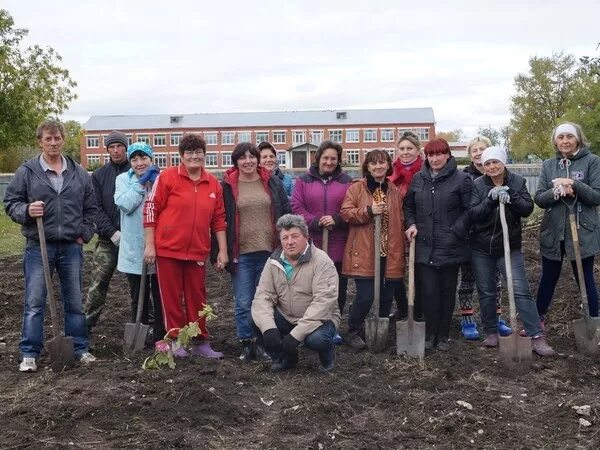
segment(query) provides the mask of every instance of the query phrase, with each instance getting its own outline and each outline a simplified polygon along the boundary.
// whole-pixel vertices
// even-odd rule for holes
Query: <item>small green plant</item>
[[[162,340],[156,342],[153,354],[143,361],[142,368],[148,370],[159,369],[163,366],[167,366],[172,369],[176,366],[174,354],[178,349],[188,347],[192,339],[200,335],[200,329],[197,322],[192,322],[181,328],[174,328],[169,330],[165,335]],[[205,317],[207,321],[213,320],[217,317],[212,307],[208,304],[198,313],[200,317]]]

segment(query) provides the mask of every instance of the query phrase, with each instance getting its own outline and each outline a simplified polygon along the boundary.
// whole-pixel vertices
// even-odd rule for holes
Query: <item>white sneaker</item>
[[[97,358],[90,353],[89,352],[85,352],[80,356],[79,361],[84,364],[86,364],[86,365],[97,361]]]
[[[35,372],[37,371],[37,367],[36,360],[35,358],[28,357],[24,357],[20,364],[19,365],[19,371],[22,372]]]

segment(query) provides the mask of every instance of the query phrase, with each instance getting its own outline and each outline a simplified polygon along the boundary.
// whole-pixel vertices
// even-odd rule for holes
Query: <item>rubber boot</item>
[[[254,352],[253,341],[250,339],[246,340],[241,340],[240,342],[242,345],[242,351],[239,357],[240,360],[244,363],[249,363],[255,359]]]
[[[480,335],[477,329],[477,326],[470,316],[465,316],[461,322],[461,332],[466,340],[480,340]]]
[[[533,337],[531,341],[532,345],[532,351],[541,356],[551,356],[555,355],[555,351],[549,346],[544,335],[538,335],[540,336]]]
[[[498,334],[503,337],[504,337],[508,336],[512,334],[512,329],[507,325],[505,321],[499,318],[497,324]]]
[[[254,355],[254,359],[257,361],[264,363],[271,363],[272,361],[271,357],[269,355],[265,350],[258,342],[254,342],[253,345]]]
[[[223,353],[213,350],[209,342],[203,342],[193,346],[191,352],[194,355],[203,357],[211,359],[221,359],[225,356]]]

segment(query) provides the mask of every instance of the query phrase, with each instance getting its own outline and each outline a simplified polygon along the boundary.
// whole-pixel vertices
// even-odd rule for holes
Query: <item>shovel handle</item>
[[[140,283],[136,315],[136,324],[139,324],[141,321],[144,301],[145,299],[146,286],[147,270],[147,264],[144,262],[142,266],[142,271],[140,279]]]
[[[579,288],[583,306],[583,314],[586,319],[586,322],[589,322],[588,318],[590,317],[589,310],[586,286],[585,285],[585,280],[583,271],[581,254],[578,233],[575,216],[572,209],[570,210],[569,217],[572,238],[573,242],[573,246],[579,283]]]
[[[374,231],[374,297],[372,310],[373,317],[379,318],[380,300],[381,272],[381,215],[379,214],[374,217],[375,224]]]
[[[50,270],[48,254],[43,221],[42,217],[37,217],[36,220],[40,245],[40,249],[42,260],[45,282],[47,293],[47,300],[50,308],[53,336],[58,337],[60,336],[58,314],[54,296],[53,287]]]
[[[503,236],[504,254],[507,283],[509,303],[510,321],[511,328],[516,331],[517,327],[517,322],[516,311],[512,270],[510,255],[510,244],[504,204],[500,202],[499,207],[500,216]]]
[[[328,228],[324,227],[322,231],[322,244],[321,249],[325,252],[327,253],[328,251],[329,232]]]
[[[408,321],[411,322],[414,320],[414,311],[415,289],[415,238],[410,240],[409,255],[409,264],[408,297]]]

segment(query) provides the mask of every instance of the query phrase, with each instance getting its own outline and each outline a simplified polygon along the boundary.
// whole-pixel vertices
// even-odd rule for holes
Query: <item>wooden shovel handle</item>
[[[409,254],[409,262],[408,303],[408,321],[411,322],[414,320],[414,311],[415,289],[415,237],[410,241]]]
[[[579,239],[575,215],[571,209],[569,214],[569,218],[575,258],[576,262],[576,266],[579,282],[579,288],[581,296],[583,308],[583,314],[586,319],[590,318],[586,286],[585,285],[585,280],[583,270]]]
[[[505,212],[505,205],[500,202],[499,207],[503,236],[504,254],[507,283],[509,303],[510,319],[510,325],[513,330],[517,330],[517,323],[513,281],[511,260],[510,257],[510,246],[507,222]]]
[[[146,287],[147,269],[147,264],[143,261],[142,270],[142,274],[141,272],[139,291],[137,307],[136,316],[136,324],[139,324],[141,321],[143,309],[143,306],[145,298]]]
[[[324,227],[322,231],[322,244],[321,249],[325,252],[327,253],[328,252],[328,248],[329,232],[328,228]]]
[[[374,299],[372,309],[374,318],[379,318],[380,297],[381,275],[381,215],[379,214],[374,217],[375,224],[374,231]]]
[[[42,217],[38,217],[36,220],[40,245],[40,250],[42,259],[44,275],[47,293],[47,300],[50,308],[53,336],[56,337],[60,336],[58,314],[54,297],[53,286],[50,271],[49,261],[46,241],[43,221]]]

